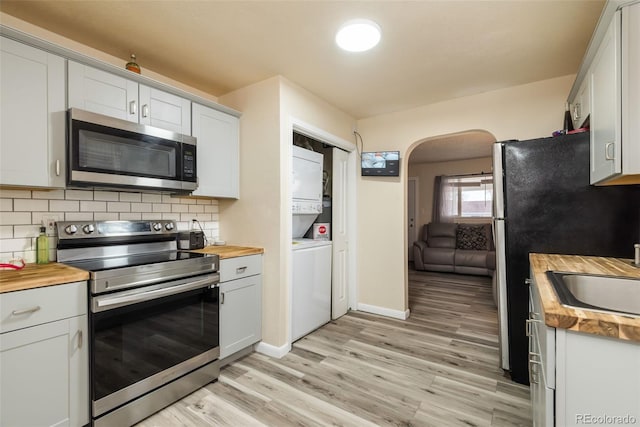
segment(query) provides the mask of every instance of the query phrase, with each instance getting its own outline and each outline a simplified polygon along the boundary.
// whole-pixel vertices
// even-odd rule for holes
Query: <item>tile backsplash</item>
[[[177,221],[179,231],[189,230],[193,219],[198,219],[210,243],[219,238],[218,200],[179,198],[161,194],[90,190],[56,190],[48,191],[8,190],[0,189],[0,261],[5,262],[21,256],[26,262],[35,262],[36,239],[43,222],[52,219],[56,221],[127,220],[140,220],[167,219]],[[49,236],[50,260],[55,262],[56,254],[57,236]]]

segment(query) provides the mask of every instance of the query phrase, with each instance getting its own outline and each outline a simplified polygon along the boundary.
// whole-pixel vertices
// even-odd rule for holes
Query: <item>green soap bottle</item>
[[[38,264],[47,264],[49,261],[49,255],[48,238],[46,235],[46,229],[43,225],[40,229],[40,234],[37,239],[36,244],[37,252],[36,256],[36,260]]]

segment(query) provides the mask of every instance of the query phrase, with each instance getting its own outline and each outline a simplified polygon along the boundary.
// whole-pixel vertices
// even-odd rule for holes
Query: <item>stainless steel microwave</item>
[[[171,131],[118,119],[73,108],[68,110],[67,147],[67,184],[71,187],[118,188],[157,191],[172,193],[189,193],[197,188],[196,145],[196,138]]]

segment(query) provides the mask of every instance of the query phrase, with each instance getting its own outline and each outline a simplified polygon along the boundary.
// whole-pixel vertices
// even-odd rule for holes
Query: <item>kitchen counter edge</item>
[[[640,278],[640,269],[632,266],[630,260],[615,258],[569,255],[530,253],[529,258],[533,274],[541,296],[545,324],[551,327],[559,328],[627,340],[640,342],[640,317],[634,317],[596,312],[585,309],[567,307],[562,305],[545,273],[548,270],[625,277]]]
[[[260,254],[264,254],[264,249],[259,247],[240,246],[228,245],[224,245],[220,246],[212,245],[213,246],[208,246],[202,249],[192,250],[191,252],[201,253],[208,254],[213,254],[218,255],[221,260],[231,258],[253,255]]]
[[[10,292],[32,289],[48,286],[52,286],[69,283],[89,280],[89,272],[63,264],[55,262],[51,262],[47,264],[34,264],[30,263],[20,270],[4,270],[0,271],[0,294]]]

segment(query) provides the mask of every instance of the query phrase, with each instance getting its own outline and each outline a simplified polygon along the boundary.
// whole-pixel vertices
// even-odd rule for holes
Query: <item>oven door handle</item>
[[[110,295],[102,297],[97,297],[93,299],[93,312],[99,312],[120,307],[148,301],[189,291],[207,287],[216,287],[219,282],[219,274],[217,273],[212,275],[208,275],[205,279],[202,279],[185,283],[182,279],[179,284],[141,292]]]

